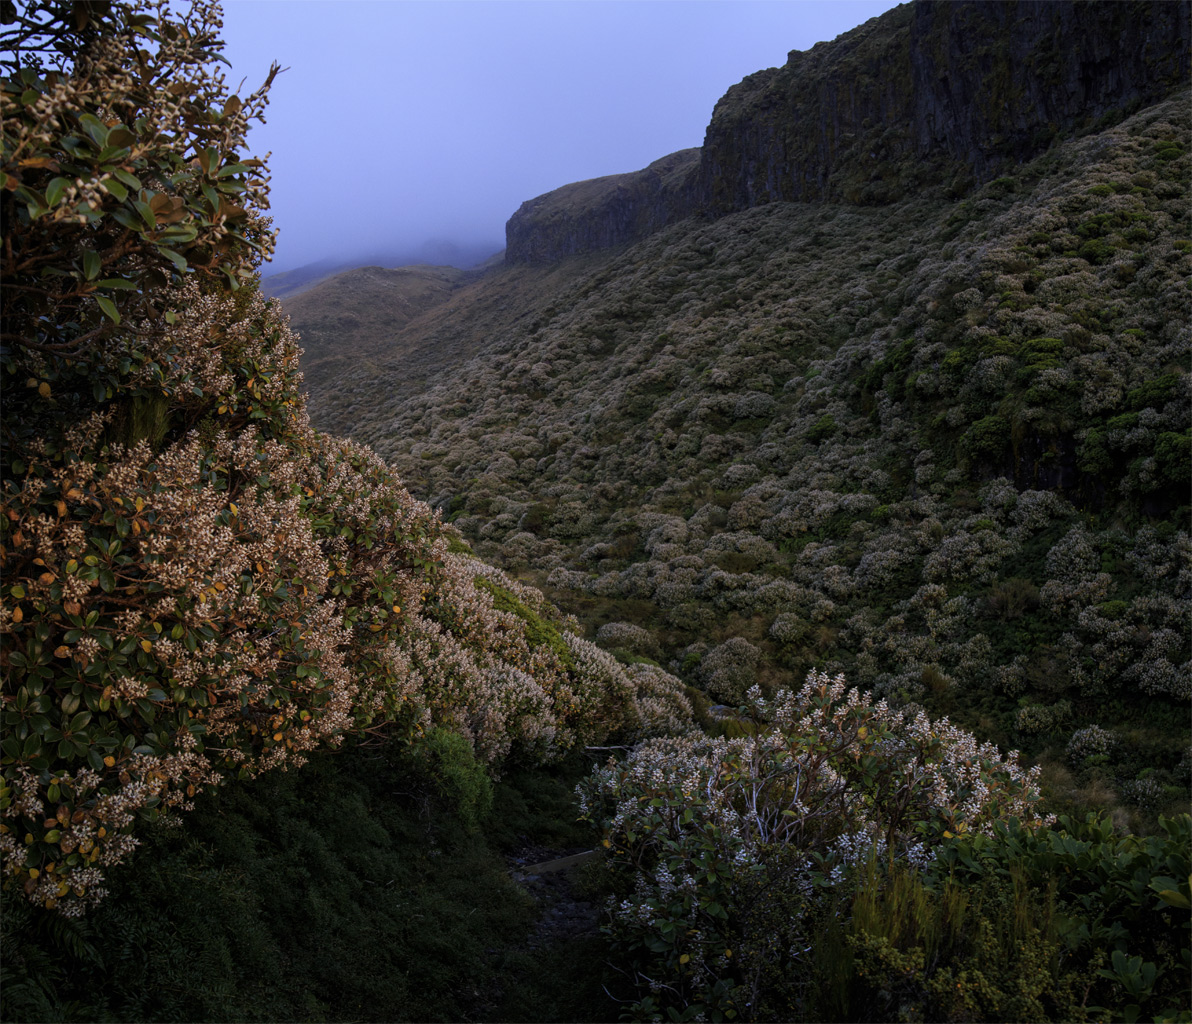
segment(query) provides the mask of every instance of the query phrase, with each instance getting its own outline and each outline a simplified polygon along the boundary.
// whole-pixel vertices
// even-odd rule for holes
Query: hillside
[[[390,351],[397,330],[448,299],[469,277],[468,273],[452,267],[409,266],[393,269],[371,266],[348,270],[311,283],[283,296],[283,307],[302,338],[304,353],[302,362],[305,379],[312,396],[319,393],[327,380],[359,365],[370,368],[377,360],[396,355]]]
[[[1189,172],[1186,94],[1069,141],[958,199],[943,185],[882,206],[773,202],[710,221],[681,221],[636,244],[543,268],[499,268],[395,337],[421,367],[431,351],[444,361],[417,384],[401,359],[345,375],[312,405],[315,421],[373,444],[416,492],[445,510],[481,554],[541,585],[622,658],[654,658],[722,702],[737,703],[751,681],[785,685],[816,665],[898,700],[924,702],[1046,762],[1050,792],[1061,803],[1117,803],[1138,822],[1159,806],[1186,803],[1187,735],[1168,726],[1188,698],[1189,417],[1187,295],[1192,230],[1183,191]],[[1130,736],[1095,773],[1067,755],[1075,734],[1093,724]]]
[[[506,259],[479,267],[301,268],[270,301],[257,285],[271,248],[266,162],[242,155],[280,65],[244,100],[217,74],[219,5],[174,11],[129,5],[24,6],[2,64],[4,420],[0,424],[0,649],[5,731],[0,747],[2,1020],[694,1020],[1187,1021],[1190,984],[1192,467],[1189,4],[973,3],[906,5],[728,90],[703,143],[635,172],[566,185],[525,203],[508,222]],[[74,54],[73,65],[45,77],[16,52]]]

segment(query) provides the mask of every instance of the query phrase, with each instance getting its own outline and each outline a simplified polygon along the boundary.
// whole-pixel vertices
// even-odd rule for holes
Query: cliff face
[[[757,73],[731,89],[717,105],[702,150],[698,206],[717,215],[775,200],[841,199],[853,202],[888,202],[923,184],[994,177],[1001,168],[1039,153],[1056,138],[1162,98],[1189,78],[1189,4],[1185,2],[1080,3],[1057,0],[918,0],[806,52],[793,52],[784,68]]]
[[[673,153],[638,171],[569,184],[524,203],[506,224],[506,262],[526,264],[551,263],[570,255],[610,247],[640,239],[694,212],[695,180],[701,150],[694,148]]]
[[[507,225],[507,263],[550,262],[578,253],[634,241],[694,213],[717,216],[773,201],[840,200],[863,204],[892,202],[916,188],[945,183],[957,194],[1048,147],[1054,139],[1097,124],[1118,121],[1129,111],[1163,98],[1190,78],[1190,0],[1141,0],[1129,3],[1106,0],[915,0],[809,51],[792,51],[785,67],[758,72],[730,89],[715,107],[702,149],[681,151],[638,172],[569,185],[523,204]]]

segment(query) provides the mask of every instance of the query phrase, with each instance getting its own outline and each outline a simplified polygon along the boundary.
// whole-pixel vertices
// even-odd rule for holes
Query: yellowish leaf
[[[49,384],[43,381],[39,384],[38,389],[39,395],[44,398],[50,397],[51,393],[51,388]]]
[[[66,658],[70,657],[70,651],[69,647],[65,645],[61,645],[55,649],[54,656],[60,658]]]
[[[23,612],[20,606],[16,605],[13,609],[12,614],[12,622],[19,623],[23,621]]]
[[[107,755],[103,760],[104,765],[109,768],[114,767],[115,763],[115,759],[112,755]]]
[[[151,652],[153,648],[152,644],[148,639],[144,639],[140,641],[140,645],[143,651],[147,653]]]

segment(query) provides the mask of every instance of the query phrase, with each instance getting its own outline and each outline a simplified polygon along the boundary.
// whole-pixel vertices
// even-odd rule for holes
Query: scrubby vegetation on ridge
[[[324,398],[312,415],[373,445],[418,493],[445,511],[483,556],[542,585],[592,630],[621,621],[648,630],[655,659],[731,704],[753,679],[771,688],[819,666],[897,700],[916,700],[1047,762],[1047,788],[1063,806],[1116,804],[1135,824],[1187,805],[1187,734],[1167,727],[1189,699],[1189,331],[1188,103],[1185,94],[1072,141],[959,199],[928,191],[882,207],[773,203],[707,223],[685,222],[584,268],[573,281],[505,322],[489,317],[487,349],[444,369],[416,394],[402,388],[402,364],[339,382],[353,409]],[[1100,762],[1072,761],[1064,752],[1072,732],[1092,724],[1131,737]],[[461,332],[471,330],[472,299],[454,312]],[[398,342],[407,351],[419,338],[417,325]],[[452,311],[436,310],[435,338]]]

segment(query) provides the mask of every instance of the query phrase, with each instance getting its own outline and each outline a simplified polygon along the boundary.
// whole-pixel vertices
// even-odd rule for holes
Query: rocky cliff
[[[1121,120],[1125,113],[1166,96],[1189,76],[1189,3],[1158,0],[1143,3],[1061,2],[1054,0],[923,0],[902,6],[808,52],[792,52],[785,67],[757,73],[731,89],[716,106],[702,149],[697,205],[715,215],[772,201],[831,199],[859,202],[888,202],[923,184],[951,182],[957,192],[1045,149],[1056,137]]]
[[[506,263],[548,263],[576,253],[606,248],[641,239],[666,225],[686,217],[694,211],[695,183],[701,150],[693,148],[671,154],[636,172],[613,175],[570,184],[523,203],[506,225]]]
[[[841,200],[862,204],[891,202],[915,188],[943,184],[959,195],[1074,132],[1119,121],[1126,113],[1162,98],[1188,80],[1191,6],[1188,0],[1142,0],[1134,3],[1064,0],[916,0],[810,50],[792,52],[784,67],[755,73],[730,89],[716,106],[701,150],[683,150],[640,171],[566,186],[524,204],[507,224],[507,263],[538,263],[637,240],[693,213],[715,216],[773,201]]]

